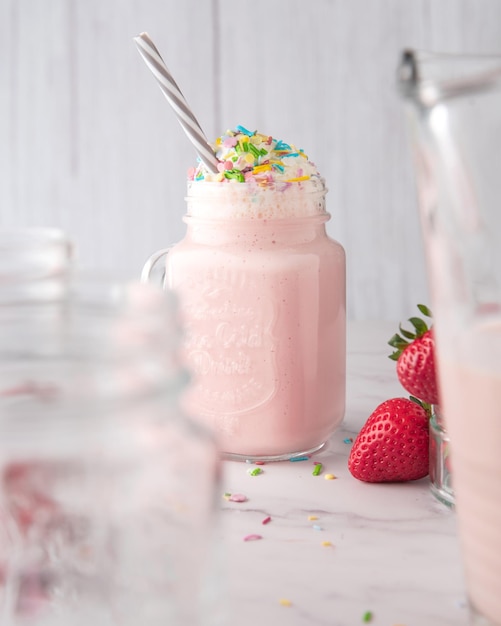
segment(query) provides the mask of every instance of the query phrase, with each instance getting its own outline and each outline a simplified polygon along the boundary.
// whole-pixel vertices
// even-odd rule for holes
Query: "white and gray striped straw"
[[[142,57],[156,79],[164,95],[174,111],[180,124],[195,148],[199,157],[211,172],[217,172],[218,161],[203,132],[198,122],[189,107],[181,91],[166,66],[156,47],[147,34],[144,32],[137,36],[134,40]]]

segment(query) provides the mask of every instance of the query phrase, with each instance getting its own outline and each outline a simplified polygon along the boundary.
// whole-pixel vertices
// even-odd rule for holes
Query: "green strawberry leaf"
[[[417,336],[419,337],[425,333],[428,329],[428,327],[426,323],[420,318],[415,317],[411,317],[408,321],[413,325],[416,330]]]
[[[395,334],[388,342],[389,345],[397,349],[401,349],[408,345],[408,342],[407,342],[401,337],[397,334]]]
[[[418,304],[417,306],[420,312],[424,315],[428,317],[432,318],[432,314],[430,310],[427,306],[422,304]]]
[[[399,327],[400,332],[404,337],[408,339],[413,340],[416,338],[416,335],[410,331],[408,331],[402,328],[401,324]]]

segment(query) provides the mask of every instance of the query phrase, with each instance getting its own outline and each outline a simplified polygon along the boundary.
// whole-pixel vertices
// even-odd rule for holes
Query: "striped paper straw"
[[[156,79],[164,95],[174,111],[181,126],[196,150],[197,154],[210,171],[217,172],[218,161],[203,132],[198,122],[189,107],[181,91],[166,66],[156,47],[147,34],[144,32],[137,36],[134,40],[142,57]]]

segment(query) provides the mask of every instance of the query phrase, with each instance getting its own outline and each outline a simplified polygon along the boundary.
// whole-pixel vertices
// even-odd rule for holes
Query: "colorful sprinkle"
[[[328,473],[329,474],[325,474],[324,478],[327,480],[332,480],[336,479],[336,476],[334,474]]]
[[[271,518],[272,517],[268,516],[267,517],[263,519],[261,523],[264,525],[269,524],[267,523],[271,522]]]
[[[373,617],[373,613],[370,611],[366,611],[363,616],[362,620],[364,623],[368,623],[372,621]]]
[[[331,547],[332,545],[333,544],[329,541],[323,541],[321,545],[324,547]]]
[[[353,438],[349,437],[348,437],[343,440],[343,442],[346,444],[348,444],[353,442]]]
[[[316,463],[312,473],[313,476],[318,476],[321,472],[323,467],[322,463]]]
[[[257,467],[251,470],[248,470],[249,475],[254,476],[255,476],[259,475],[263,473],[263,471],[261,468]]]
[[[289,458],[290,462],[297,462],[310,460],[308,459],[311,457],[307,456],[300,456],[296,457]]]
[[[245,135],[249,136],[249,137],[255,134],[254,132],[247,129],[241,125],[237,125],[236,128],[236,130]]]
[[[236,493],[238,494],[231,494],[229,497],[229,501],[235,502],[239,502],[239,503],[247,501],[248,499],[244,494],[240,494]]]
[[[305,176],[300,176],[287,179],[286,183],[287,182],[298,182],[305,181],[310,179],[310,176],[308,175],[303,175]]]
[[[189,171],[188,176],[189,180],[202,181],[253,182],[265,187],[276,183],[299,182],[311,180],[323,189],[324,183],[314,163],[310,162],[302,149],[298,150],[293,146],[281,140],[249,130],[243,126],[239,125],[233,130],[229,130],[211,144],[218,162],[218,172],[209,171],[200,159],[196,168]]]
[[[263,537],[261,535],[257,534],[249,534],[243,538],[243,541],[247,542],[248,541],[254,541],[261,540]]]
[[[315,515],[309,515],[308,517],[308,521],[314,521],[318,520],[318,517]]]
[[[311,527],[316,531],[321,531],[324,529],[320,526],[315,524]]]
[[[254,464],[257,465],[265,465],[265,461],[254,461]]]
[[[288,607],[292,606],[292,602],[290,600],[283,598],[282,597],[279,601],[279,603],[281,606]]]

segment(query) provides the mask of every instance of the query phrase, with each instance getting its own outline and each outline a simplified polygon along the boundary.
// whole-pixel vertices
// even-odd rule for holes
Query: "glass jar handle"
[[[173,246],[160,250],[152,254],[147,260],[143,267],[141,274],[141,282],[155,282],[153,275],[153,271],[159,262],[162,258],[167,256]],[[160,283],[162,287],[165,287],[165,266],[162,272]]]

